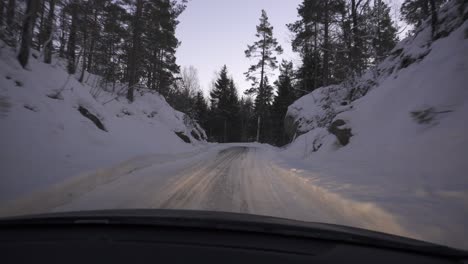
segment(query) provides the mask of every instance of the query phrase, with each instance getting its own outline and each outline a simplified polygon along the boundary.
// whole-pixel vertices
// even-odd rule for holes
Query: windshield
[[[468,250],[468,94],[467,90],[468,76],[468,8],[464,1],[376,0],[295,0],[281,1],[259,0],[151,0],[116,1],[112,0],[46,0],[40,1],[0,0],[0,216],[109,209],[186,209],[244,213],[355,227],[403,236]]]

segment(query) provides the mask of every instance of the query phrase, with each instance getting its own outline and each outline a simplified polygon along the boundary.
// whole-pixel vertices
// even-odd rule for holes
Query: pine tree
[[[277,88],[277,94],[274,99],[272,107],[273,111],[273,126],[274,134],[273,143],[279,146],[281,146],[287,143],[286,133],[284,132],[283,123],[288,107],[293,103],[296,98],[293,88],[293,77],[294,79],[293,63],[283,60],[280,66],[280,74],[277,81],[274,83]]]
[[[240,140],[241,131],[238,124],[240,119],[239,114],[240,109],[237,89],[232,78],[229,78],[228,74],[227,67],[223,66],[214,85],[214,86],[210,93],[211,108],[210,111],[210,129],[212,138],[217,139],[218,142],[231,142]]]
[[[212,90],[210,93],[211,109],[213,115],[211,124],[213,129],[212,135],[219,140],[216,141],[220,142],[227,142],[227,124],[228,120],[227,109],[228,108],[229,88],[231,82],[228,76],[227,66],[225,64],[221,70]]]
[[[273,36],[273,26],[270,25],[266,12],[263,9],[260,20],[260,23],[257,27],[257,32],[255,36],[259,39],[253,45],[249,45],[245,52],[246,58],[259,58],[257,62],[250,66],[249,70],[245,73],[247,80],[252,81],[252,88],[246,91],[246,94],[257,94],[256,105],[256,109],[258,116],[257,141],[260,141],[261,125],[262,119],[265,115],[267,110],[265,106],[270,102],[266,101],[270,98],[271,91],[268,91],[269,87],[264,83],[269,72],[277,68],[277,59],[273,54],[282,54],[283,50],[276,40]],[[260,78],[256,77],[259,73]]]
[[[375,0],[375,3],[372,12],[374,15],[373,23],[374,28],[372,38],[372,45],[374,53],[375,61],[378,62],[382,60],[387,54],[395,46],[397,39],[397,30],[392,21],[390,14],[391,9],[384,1],[380,0]]]
[[[23,68],[28,64],[33,32],[33,28],[36,20],[37,11],[39,2],[35,0],[29,0],[27,4],[26,15],[23,22],[21,41],[20,50],[18,55],[18,59]]]
[[[241,132],[239,124],[240,122],[240,117],[239,110],[240,112],[240,107],[237,89],[233,79],[231,78],[228,91],[229,91],[227,104],[227,108],[228,128],[227,126],[228,132],[228,142],[236,142],[240,141],[241,137]]]

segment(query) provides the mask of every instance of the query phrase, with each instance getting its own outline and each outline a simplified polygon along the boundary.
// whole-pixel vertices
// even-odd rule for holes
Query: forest
[[[191,3],[185,0],[0,0],[0,39],[7,45],[18,48],[17,59],[23,68],[27,68],[32,49],[38,50],[40,59],[49,64],[58,59],[66,60],[68,73],[82,82],[91,74],[102,77],[96,87],[113,92],[130,102],[134,101],[135,93],[159,93],[176,109],[187,114],[201,125],[212,142],[248,142],[255,141],[280,146],[287,144],[292,140],[285,135],[283,121],[288,108],[296,99],[320,87],[346,82],[352,83],[354,79],[383,60],[390,52],[398,40],[400,33],[389,4],[382,0],[304,0],[297,8],[298,20],[286,25],[293,36],[291,40],[293,51],[300,55],[301,63],[297,66],[290,61],[278,60],[283,51],[276,38],[266,10],[259,10],[259,21],[256,27],[256,41],[246,47],[244,55],[252,61],[252,65],[245,70],[245,77],[252,85],[241,95],[227,65],[220,68],[207,96],[203,93],[197,75],[197,69],[192,66],[181,67],[177,62],[176,55],[180,42],[175,35],[179,21],[179,17]],[[400,12],[402,18],[408,26],[417,27],[427,18],[431,18],[433,28],[437,26],[437,9],[446,1],[440,0],[404,0]]]

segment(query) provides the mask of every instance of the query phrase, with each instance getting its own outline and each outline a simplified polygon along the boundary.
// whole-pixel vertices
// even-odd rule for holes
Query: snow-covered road
[[[321,222],[344,224],[389,232],[404,235],[409,235],[396,222],[391,215],[369,204],[354,203],[313,185],[306,179],[297,174],[295,169],[283,167],[276,163],[274,154],[265,147],[244,145],[232,146],[213,148],[196,155],[185,155],[163,159],[159,156],[137,159],[117,167],[78,177],[22,199],[17,200],[0,207],[0,214],[5,215],[57,211],[129,208],[161,208],[215,210],[258,214]]]
[[[195,152],[173,155],[156,155],[139,157],[112,168],[82,175],[25,197],[0,205],[0,215],[6,215],[60,211],[104,209],[153,208],[215,210],[275,216],[303,220],[347,225],[433,241],[459,245],[463,237],[450,242],[446,238],[451,234],[431,233],[424,231],[419,232],[413,227],[418,226],[417,220],[411,221],[396,213],[386,210],[378,203],[358,201],[329,190],[314,181],[314,172],[301,170],[292,167],[281,159],[276,149],[263,145],[235,144],[227,145],[219,144]]]

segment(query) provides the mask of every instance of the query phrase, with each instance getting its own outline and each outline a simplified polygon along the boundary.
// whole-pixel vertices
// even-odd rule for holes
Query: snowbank
[[[170,154],[190,151],[205,143],[205,132],[184,114],[171,108],[161,96],[155,93],[137,91],[135,102],[130,104],[123,98],[97,88],[99,76],[85,74],[84,84],[78,83],[76,76],[69,76],[65,70],[65,62],[56,59],[52,65],[48,65],[35,58],[39,56],[38,52],[33,51],[28,70],[22,69],[16,59],[14,52],[11,48],[0,43],[0,136],[0,200],[10,199],[45,186],[59,182],[84,171],[110,166],[139,155],[166,153]],[[175,132],[191,142],[186,144]]]
[[[352,82],[321,88],[301,98],[288,108],[288,121],[297,137],[282,153],[288,158],[304,158],[308,163],[296,164],[315,172],[314,183],[350,199],[373,203],[399,217],[400,222],[420,234],[426,239],[459,247],[468,247],[468,161],[468,30],[467,11],[462,15],[453,1],[444,6],[439,16],[442,22],[438,32],[438,39],[432,41],[430,28],[427,24],[413,37],[406,39],[397,45],[390,56],[374,69],[370,70],[361,78]],[[339,143],[335,135],[329,133],[331,122],[342,119],[346,124],[340,127],[351,129],[352,136],[346,147]]]

